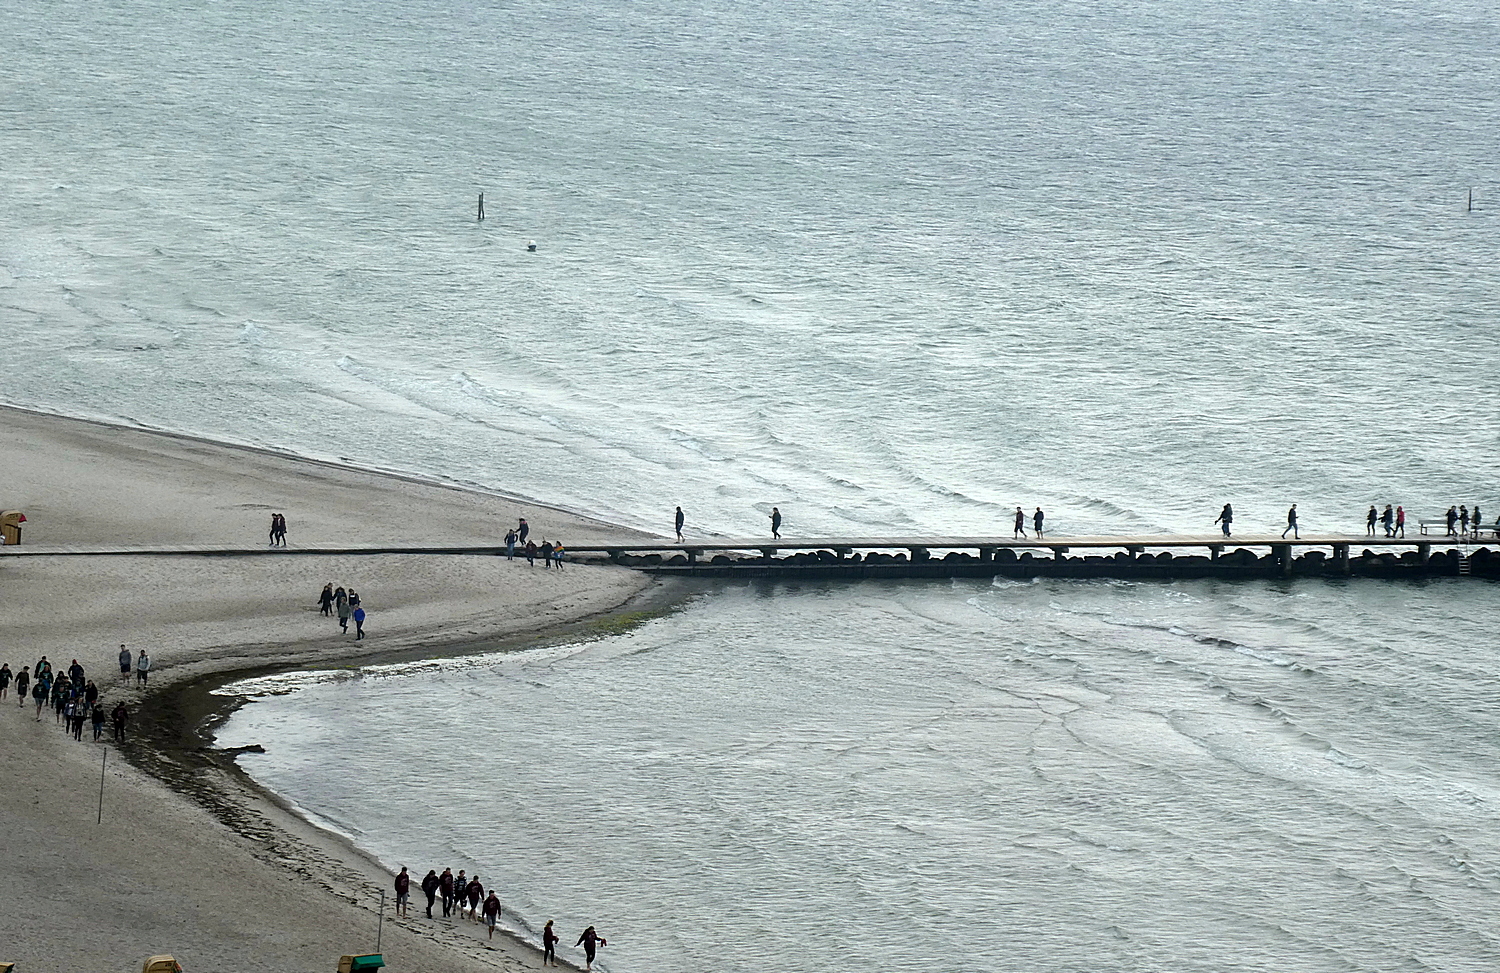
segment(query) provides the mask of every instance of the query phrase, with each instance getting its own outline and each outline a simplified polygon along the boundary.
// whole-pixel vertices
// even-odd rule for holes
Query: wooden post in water
[[[478,198],[477,220],[482,222],[485,218],[484,193],[480,191]]]
[[[1473,190],[1471,187],[1468,192],[1468,204],[1467,211],[1472,213],[1473,195]]]

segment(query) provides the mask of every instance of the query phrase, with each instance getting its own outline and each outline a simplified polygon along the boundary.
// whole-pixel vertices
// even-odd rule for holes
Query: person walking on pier
[[[1038,540],[1043,538],[1043,527],[1045,516],[1042,508],[1038,506],[1033,516],[1033,527],[1035,536]]]
[[[773,539],[780,539],[781,536],[779,532],[782,522],[782,516],[778,507],[773,507],[770,517]]]
[[[683,529],[685,522],[685,515],[680,505],[676,507],[674,522],[676,541],[681,544],[684,540]]]
[[[1025,527],[1026,518],[1022,508],[1018,506],[1015,511],[1014,520],[1013,538],[1018,537],[1024,539],[1027,537]]]
[[[1446,514],[1447,535],[1451,536],[1456,534],[1455,526],[1458,520],[1458,514],[1455,506],[1451,506]]]
[[[1466,505],[1462,505],[1459,509],[1460,532],[1460,536],[1467,535],[1469,531],[1469,521],[1470,519],[1468,509]]]
[[[1226,503],[1223,507],[1220,514],[1215,518],[1214,523],[1222,525],[1223,536],[1231,536],[1231,526],[1233,519],[1233,513],[1231,503]]]
[[[1367,536],[1375,536],[1375,527],[1378,517],[1377,508],[1372,504],[1368,510],[1366,519],[1367,527]]]
[[[1392,506],[1387,504],[1382,512],[1380,520],[1386,537],[1390,538],[1395,536],[1394,521],[1394,515]]]
[[[1398,505],[1395,514],[1395,529],[1401,538],[1405,537],[1404,529],[1405,527],[1406,517],[1403,506]]]
[[[1288,531],[1292,532],[1295,539],[1300,539],[1298,528],[1298,520],[1296,504],[1292,504],[1287,514],[1287,525],[1282,534],[1283,539]]]
[[[1483,528],[1480,509],[1477,503],[1471,515],[1472,532],[1476,541],[1481,536]]]

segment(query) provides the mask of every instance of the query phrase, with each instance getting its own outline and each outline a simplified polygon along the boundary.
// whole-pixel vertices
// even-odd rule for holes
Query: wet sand
[[[75,742],[44,709],[41,721],[11,693],[0,705],[0,858],[9,873],[0,895],[8,920],[0,957],[25,973],[84,969],[134,971],[149,954],[172,953],[186,970],[334,970],[342,953],[374,952],[377,931],[389,970],[521,970],[540,965],[536,950],[467,922],[427,921],[416,881],[437,862],[407,862],[415,874],[411,918],[379,920],[380,893],[393,877],[346,842],[310,826],[255,788],[223,755],[200,752],[203,730],[229,702],[207,692],[238,674],[439,656],[528,644],[636,611],[652,597],[647,579],[629,570],[580,564],[556,572],[497,557],[388,555],[280,557],[0,557],[1,659],[17,671],[44,655],[62,672],[77,658],[100,687],[107,710],[123,698],[134,715],[127,744]],[[519,516],[529,519],[533,535],[576,543],[641,537],[635,532],[529,502],[202,441],[0,408],[0,508],[25,511],[24,544],[230,544],[262,549],[273,509],[288,516],[290,542],[374,543],[396,537],[439,543],[496,543]],[[357,642],[319,612],[314,600],[326,581],[356,588],[368,613],[366,641]],[[120,681],[116,659],[121,642],[154,658],[149,684]]]

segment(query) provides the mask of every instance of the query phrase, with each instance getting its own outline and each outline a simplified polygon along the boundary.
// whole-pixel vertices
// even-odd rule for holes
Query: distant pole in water
[[[484,195],[482,191],[478,197],[478,203],[477,220],[482,222],[485,218]]]
[[[527,251],[533,253],[537,251],[537,246],[535,241],[529,241],[527,247]]]
[[[1472,213],[1473,203],[1473,190],[1474,189],[1470,188],[1468,194],[1468,206],[1467,211]]]

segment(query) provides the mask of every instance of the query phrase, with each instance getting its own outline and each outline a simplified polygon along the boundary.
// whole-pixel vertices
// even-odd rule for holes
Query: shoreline
[[[485,941],[481,925],[412,919],[375,918],[394,874],[350,841],[301,817],[222,754],[199,749],[240,701],[212,691],[250,675],[469,655],[612,631],[679,606],[689,585],[662,584],[624,567],[578,565],[556,572],[493,556],[271,554],[255,558],[133,555],[103,559],[38,555],[0,561],[11,635],[0,658],[17,672],[43,654],[61,671],[76,656],[99,686],[106,709],[125,701],[133,716],[125,744],[76,742],[11,696],[0,703],[0,811],[7,816],[12,879],[0,896],[16,927],[5,956],[31,971],[132,968],[149,954],[170,953],[188,970],[227,967],[256,971],[332,968],[341,954],[372,951],[379,925],[388,970],[517,971],[537,966],[541,952],[519,935]],[[0,406],[0,443],[9,471],[0,506],[26,511],[28,543],[213,543],[262,548],[266,510],[285,510],[292,519],[291,541],[366,543],[401,534],[456,544],[494,535],[519,515],[532,519],[534,536],[639,540],[649,535],[518,498],[166,433]],[[357,583],[370,617],[364,642],[344,634],[312,604],[318,588],[332,580]],[[156,659],[148,686],[119,680],[114,655],[122,642]],[[60,916],[89,915],[88,935],[58,936]]]
[[[176,719],[157,718],[138,728],[137,743],[122,750],[126,760],[165,786],[191,798],[240,835],[271,842],[267,866],[285,868],[285,850],[302,847],[330,850],[366,874],[360,902],[372,911],[389,884],[372,886],[367,879],[374,872],[393,879],[395,869],[349,837],[309,818],[286,798],[260,783],[239,764],[239,755],[215,747],[217,730],[251,699],[221,690],[247,679],[298,671],[314,672],[412,662],[432,661],[513,652],[541,645],[604,637],[680,609],[693,595],[680,583],[657,581],[617,607],[530,633],[504,636],[481,643],[457,642],[417,649],[387,649],[305,664],[283,664],[224,669],[149,691],[142,699],[159,704],[157,712]],[[541,945],[500,924],[496,931],[540,964]],[[435,926],[427,935],[455,935],[469,926],[452,922],[453,928]],[[560,958],[560,967],[581,970],[579,965]],[[412,891],[421,914],[420,892]],[[258,800],[245,803],[247,793]],[[401,921],[387,914],[386,921]]]

